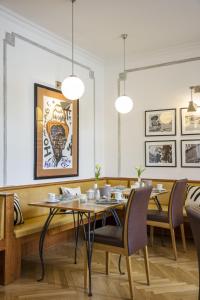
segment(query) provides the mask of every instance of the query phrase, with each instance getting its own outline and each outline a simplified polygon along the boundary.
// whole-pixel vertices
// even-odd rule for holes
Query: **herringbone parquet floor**
[[[36,279],[39,274],[40,268],[38,256],[32,256],[23,261],[23,268],[22,277],[14,283],[5,287],[0,287],[0,299],[3,300],[31,300],[52,300],[77,300],[88,299],[87,293],[83,290],[83,261],[82,254],[83,250],[81,246],[79,248],[77,265],[73,265],[73,243],[62,243],[64,244],[52,248],[47,251],[45,256],[46,268],[46,276],[43,282],[37,282]],[[154,248],[149,247],[151,279],[151,285],[147,287],[146,282],[143,257],[138,254],[133,256],[132,261],[133,273],[135,292],[135,300],[182,300],[197,300],[198,296],[198,274],[196,254],[193,244],[189,244],[187,254],[183,253],[181,244],[178,244],[178,262],[173,261],[171,246],[167,240],[165,243],[165,247],[161,245],[160,239],[156,239]],[[105,276],[105,256],[103,252],[94,252],[93,261],[93,274],[92,278],[93,286],[93,300],[117,300],[129,298],[129,292],[127,274],[123,275],[119,275],[117,267],[118,256],[114,255],[111,256],[111,275]],[[122,258],[122,269],[126,272],[124,260]]]

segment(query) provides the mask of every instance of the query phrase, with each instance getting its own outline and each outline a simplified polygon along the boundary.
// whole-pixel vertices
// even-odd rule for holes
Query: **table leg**
[[[113,215],[114,219],[115,219],[116,225],[121,227],[122,225],[118,215],[115,209],[114,208],[110,210]],[[118,269],[120,274],[122,275],[126,274],[125,273],[121,271],[121,255],[119,256],[118,265]]]
[[[162,207],[159,201],[158,196],[155,196],[154,199],[156,205],[160,213],[161,211],[162,213]],[[165,247],[164,238],[164,229],[161,229],[161,245]]]
[[[102,227],[106,225],[107,212],[104,212],[102,218]]]
[[[88,267],[89,283],[89,287],[88,296],[92,296],[92,290],[91,273],[91,266],[93,249],[94,235],[95,228],[96,224],[96,215],[94,215],[94,219],[93,228],[91,228],[91,215],[89,211],[87,214],[88,228],[88,230],[86,234],[85,225],[83,221],[82,214],[81,215],[81,220],[82,226],[83,224],[85,238],[87,255]]]
[[[78,242],[79,236],[80,220],[80,214],[78,211],[77,216],[78,214],[77,219],[77,228],[76,226],[75,213],[73,210],[74,229],[75,231],[75,251],[74,262],[76,265],[77,261],[77,254]]]
[[[155,203],[157,207],[160,212],[162,211],[162,207],[159,201],[157,196],[156,196],[153,198]]]
[[[59,210],[60,209],[53,208],[53,209],[51,208],[48,216],[41,232],[39,242],[39,254],[41,266],[41,277],[36,281],[42,281],[44,278],[45,274],[44,261],[43,254],[44,242],[46,234],[48,230],[49,225],[51,221],[54,216]]]
[[[121,225],[122,227],[121,222],[118,215],[116,211],[116,209],[112,208],[111,210],[110,208],[111,213],[112,213],[116,223],[116,225],[121,227]]]

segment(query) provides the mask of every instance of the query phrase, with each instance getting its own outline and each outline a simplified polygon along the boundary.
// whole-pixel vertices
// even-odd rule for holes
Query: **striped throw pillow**
[[[16,225],[23,224],[24,222],[24,221],[21,209],[20,202],[18,195],[15,192],[14,197],[14,225]]]
[[[196,186],[188,185],[187,188],[187,195],[185,203],[185,206],[189,206],[198,207],[200,208],[200,186]]]

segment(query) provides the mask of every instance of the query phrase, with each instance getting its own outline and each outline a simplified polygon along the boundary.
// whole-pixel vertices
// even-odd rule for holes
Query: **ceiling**
[[[177,46],[200,42],[200,0],[77,0],[75,3],[75,44],[104,59],[118,58],[122,53],[122,42],[120,38],[121,33],[128,33],[127,48],[128,55],[150,52]],[[1,4],[33,22],[66,39],[71,39],[71,4],[70,0],[0,0]]]

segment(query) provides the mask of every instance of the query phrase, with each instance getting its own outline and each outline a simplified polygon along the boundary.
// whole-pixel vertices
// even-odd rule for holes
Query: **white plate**
[[[51,201],[53,200],[48,200],[45,202],[50,203],[57,203],[61,201],[56,199],[55,200]]]
[[[165,189],[159,189],[155,188],[151,191],[156,192],[163,192],[167,190]]]

